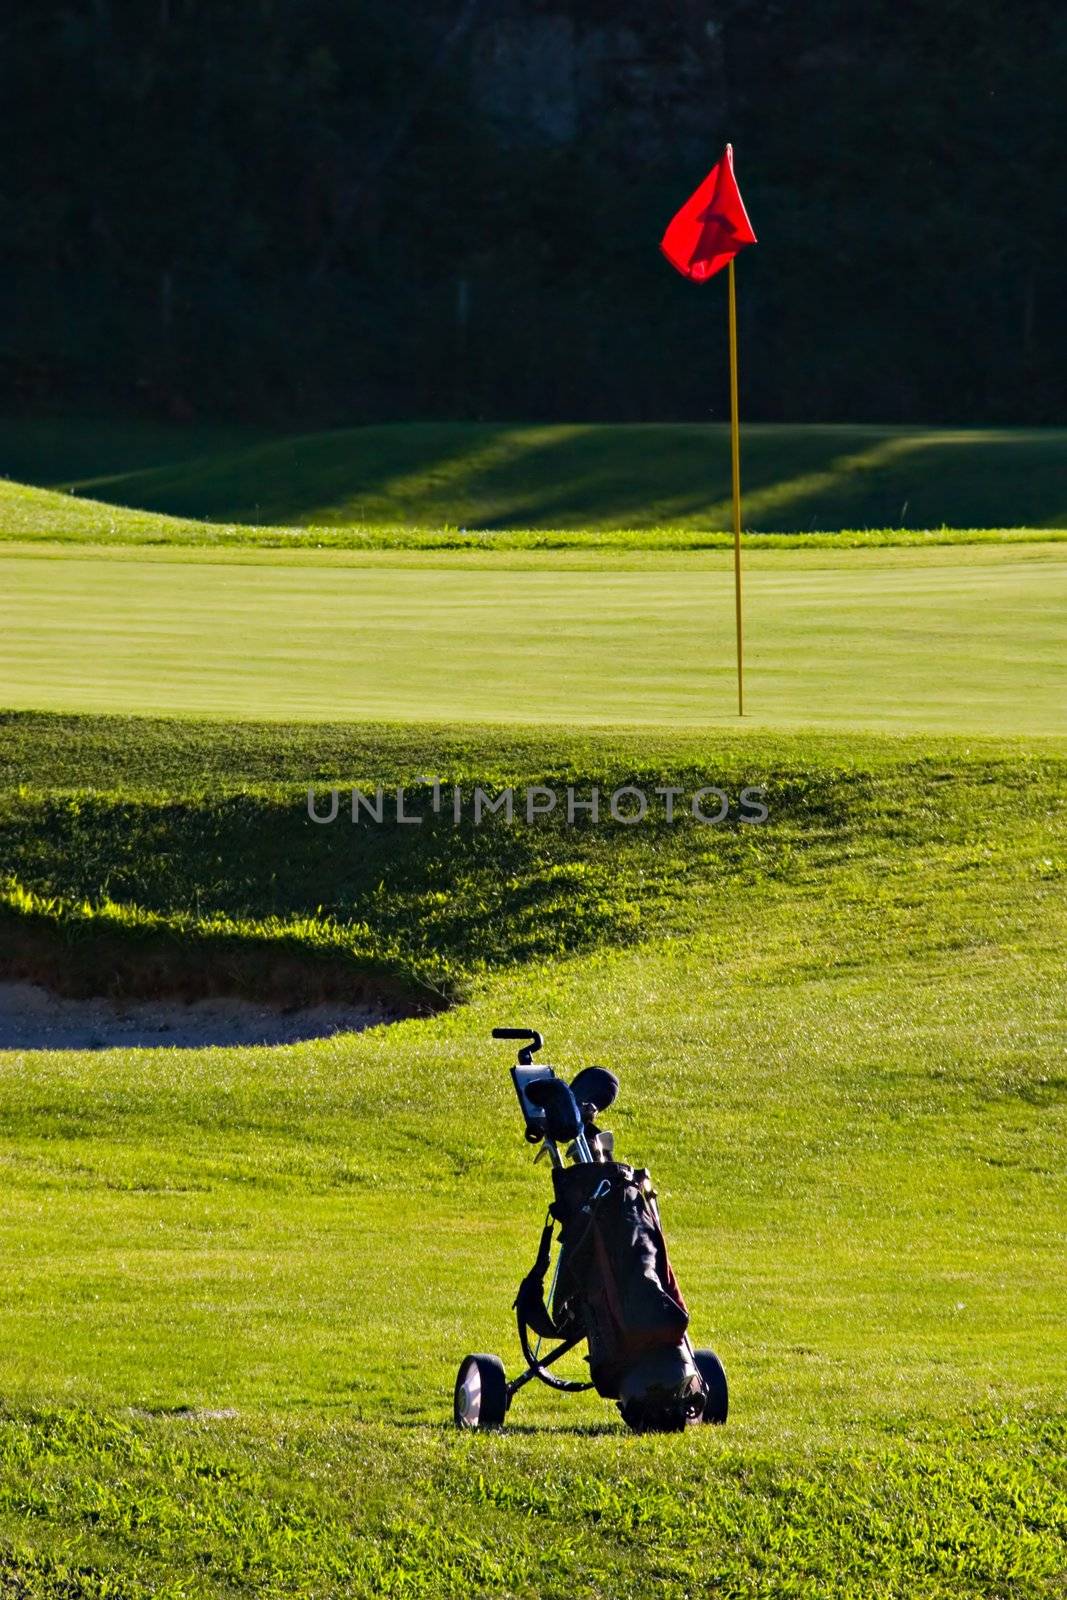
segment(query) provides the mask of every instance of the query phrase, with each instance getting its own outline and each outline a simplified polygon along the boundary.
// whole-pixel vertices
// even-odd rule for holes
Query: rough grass
[[[3,864],[35,893],[96,896],[163,914],[306,915],[316,871],[344,910],[463,968],[468,1002],[436,1018],[287,1049],[0,1057],[0,1391],[0,1593],[22,1596],[605,1596],[896,1596],[1049,1597],[1062,1591],[1067,1509],[1063,1471],[1064,1131],[1065,760],[1060,746],[985,741],[641,736],[174,723],[14,716],[1,729]],[[657,1442],[624,1435],[605,1402],[524,1391],[503,1437],[465,1440],[447,1427],[451,1378],[463,1352],[489,1348],[516,1364],[509,1304],[535,1249],[546,1185],[523,1144],[494,1022],[541,1024],[561,1068],[599,1059],[619,1069],[624,1089],[612,1121],[622,1153],[652,1164],[697,1340],[720,1348],[734,1387],[729,1427]],[[471,780],[564,773],[586,782],[627,771],[769,781],[767,827],[607,836],[553,826],[526,841],[495,822],[474,838],[425,831],[390,878],[394,841],[302,839],[290,813],[306,781],[412,775],[427,768]],[[606,910],[590,940],[539,896],[585,867]],[[410,895],[443,890],[456,914],[422,917]]]
[[[685,870],[704,880],[752,877],[797,840],[842,824],[854,789],[868,783],[853,761],[813,769],[787,740],[778,750],[766,799],[775,811],[771,828],[743,821],[742,791],[767,782],[768,751],[751,766],[733,745],[559,735],[557,740],[390,730],[373,733],[337,725],[307,729],[48,717],[8,714],[0,726],[0,823],[0,857],[9,867],[0,918],[11,939],[0,968],[31,976],[34,963],[67,963],[64,988],[86,993],[96,948],[113,992],[141,992],[160,962],[181,987],[229,974],[236,992],[260,993],[278,959],[305,950],[305,986],[357,979],[408,984],[407,999],[455,998],[472,976],[506,964],[632,943],[641,936],[642,917],[671,911]],[[691,817],[688,798],[678,800],[679,823],[670,826],[656,788],[671,783],[686,797],[713,783],[729,797],[729,813],[720,825],[702,825]],[[624,786],[638,787],[650,802],[649,815],[634,827],[611,821],[608,798]],[[528,788],[557,794],[557,808],[528,826],[524,821]],[[475,822],[475,791],[490,801],[511,790],[514,822],[487,811]],[[593,826],[583,806],[568,821],[567,794],[587,803],[596,788],[604,826]],[[383,821],[376,824],[350,803],[355,788],[372,800],[381,792]],[[336,793],[336,821],[312,822],[307,797],[324,816]],[[39,770],[44,755],[52,782],[27,784],[20,775]],[[419,764],[439,777],[439,808],[426,774],[412,775]],[[419,823],[399,821],[396,794],[404,787],[403,814]],[[250,988],[258,962],[265,979]],[[462,821],[453,820],[457,789]]]
[[[323,543],[344,547],[480,544],[515,547],[604,544],[614,547],[696,548],[718,544],[731,524],[728,432],[723,425],[546,426],[449,423],[370,426],[278,439],[204,426],[186,430],[78,419],[13,420],[0,424],[0,471],[13,480],[0,501],[0,531],[8,536],[191,542]],[[817,536],[846,529],[843,543],[975,539],[981,530],[1047,530],[1064,528],[1064,432],[1056,429],[913,429],[895,427],[756,425],[744,432],[745,526],[755,534]]]
[[[393,1017],[423,1015],[443,1008],[456,994],[455,981],[435,967],[432,976],[390,941],[386,932],[349,919],[342,925],[320,912],[300,918],[230,917],[222,913],[157,912],[105,897],[75,899],[35,894],[15,878],[0,886],[0,977],[39,984],[69,997],[154,998],[173,996],[189,1000],[217,995],[266,1000],[291,1008],[333,1002],[374,1005]]]
[[[141,1594],[173,1600],[190,1595],[506,1596],[551,1600],[656,1593],[870,1600],[870,1596],[1051,1596],[1059,1591],[1064,1514],[1063,1423],[980,1415],[952,1427],[918,1429],[908,1442],[876,1437],[843,1460],[830,1451],[738,1446],[723,1436],[633,1442],[609,1434],[460,1441],[438,1432],[332,1422],[287,1424],[283,1441],[273,1429],[184,1418],[93,1417],[69,1411],[0,1421],[0,1515],[17,1532],[0,1559],[1,1592],[50,1600]]]

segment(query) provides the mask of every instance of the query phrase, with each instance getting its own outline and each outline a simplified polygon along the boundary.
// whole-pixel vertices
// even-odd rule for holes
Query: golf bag
[[[687,1337],[689,1314],[670,1264],[648,1173],[615,1162],[555,1168],[553,1175],[555,1196],[536,1264],[520,1288],[516,1306],[529,1325],[544,1337],[586,1338],[591,1380],[599,1395],[616,1400],[627,1424],[640,1430],[681,1428],[701,1413],[706,1395]],[[545,1304],[543,1286],[551,1248],[553,1221],[560,1225],[560,1261],[550,1310]]]

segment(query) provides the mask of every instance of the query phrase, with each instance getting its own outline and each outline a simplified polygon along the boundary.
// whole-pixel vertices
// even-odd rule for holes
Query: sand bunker
[[[192,1048],[289,1044],[363,1029],[401,1019],[402,1012],[381,1007],[323,1003],[289,1010],[241,998],[213,997],[187,1001],[175,998],[153,999],[69,998],[27,982],[0,982],[0,1050],[58,1049],[99,1050],[119,1047],[162,1048]]]

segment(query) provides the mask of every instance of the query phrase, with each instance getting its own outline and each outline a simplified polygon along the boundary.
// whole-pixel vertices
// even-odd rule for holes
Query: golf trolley
[[[687,1333],[689,1315],[668,1258],[650,1173],[615,1161],[613,1134],[597,1126],[596,1118],[614,1102],[619,1088],[617,1077],[601,1067],[584,1067],[568,1085],[547,1066],[534,1064],[533,1056],[543,1048],[541,1034],[531,1029],[496,1028],[492,1037],[522,1042],[511,1074],[524,1118],[526,1140],[550,1159],[554,1192],[534,1264],[521,1283],[514,1304],[525,1369],[509,1382],[500,1359],[490,1354],[467,1355],[459,1369],[454,1392],[454,1419],[459,1428],[500,1428],[516,1393],[534,1378],[562,1393],[593,1389],[616,1402],[625,1422],[636,1431],[679,1431],[691,1423],[725,1423],[728,1406],[727,1380],[721,1362],[711,1350],[694,1350]],[[563,1378],[550,1369],[585,1340],[589,1378]],[[548,1295],[545,1290],[557,1224],[559,1249]]]

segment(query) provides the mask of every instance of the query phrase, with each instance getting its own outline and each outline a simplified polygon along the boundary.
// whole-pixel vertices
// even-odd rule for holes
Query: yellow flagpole
[[[732,483],[735,595],[735,618],[737,674],[738,716],[744,715],[741,548],[741,514],[737,318],[735,276],[735,263],[732,257],[728,264],[729,306],[729,348],[730,370]]]

